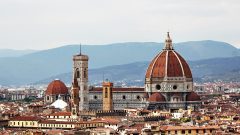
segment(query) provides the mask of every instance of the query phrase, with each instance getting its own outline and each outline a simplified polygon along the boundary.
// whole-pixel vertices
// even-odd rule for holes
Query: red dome
[[[161,93],[157,92],[153,94],[149,97],[148,101],[153,102],[162,102],[166,101],[165,98]]]
[[[167,37],[167,38],[165,41],[165,46],[163,50],[152,60],[147,70],[146,74],[146,78],[155,78],[174,77],[184,77],[193,79],[192,78],[192,74],[190,69],[186,61],[174,50],[172,45],[172,41],[169,35],[169,31]]]
[[[165,76],[168,77],[181,77],[192,78],[192,74],[190,69],[187,63],[176,51],[172,50],[164,50],[158,54],[152,61],[149,66],[146,73],[146,78],[164,78]]]
[[[62,81],[58,80],[55,80],[53,81],[49,84],[45,93],[47,95],[59,95],[59,94],[63,95],[68,94],[68,89]]]
[[[192,92],[187,95],[186,100],[189,101],[200,101],[201,100],[199,95],[192,91]]]

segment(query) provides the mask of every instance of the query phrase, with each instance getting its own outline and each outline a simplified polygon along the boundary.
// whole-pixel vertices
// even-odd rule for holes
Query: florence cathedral
[[[76,112],[84,110],[122,110],[125,108],[144,108],[150,110],[163,110],[172,111],[182,109],[186,109],[190,108],[197,109],[200,103],[201,103],[200,98],[193,90],[193,80],[191,70],[189,66],[182,56],[175,51],[169,33],[167,33],[167,38],[166,38],[164,47],[161,52],[160,51],[150,63],[147,69],[145,76],[145,86],[137,88],[133,87],[114,87],[112,82],[105,81],[101,87],[88,86],[88,61],[89,59],[87,55],[79,54],[73,56],[73,79],[72,88],[68,91],[66,87],[63,82],[56,80],[49,84],[48,88],[47,88],[44,100],[46,104],[47,103],[53,102],[58,99],[59,94],[69,105],[71,110]]]

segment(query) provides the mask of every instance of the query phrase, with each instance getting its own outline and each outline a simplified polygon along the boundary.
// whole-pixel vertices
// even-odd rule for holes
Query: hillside
[[[188,62],[190,65],[194,79],[195,82],[202,82],[219,80],[224,81],[230,82],[231,81],[240,81],[239,74],[240,76],[240,57],[232,57],[228,58],[217,58],[205,60],[196,61],[192,61]],[[89,72],[89,76],[90,84],[93,85],[100,85],[103,79],[104,76],[105,80],[107,78],[112,81],[117,85],[119,85],[125,83],[128,85],[135,85],[142,86],[144,83],[144,79],[146,70],[148,66],[149,62],[135,62],[137,63],[132,63],[128,64],[111,66],[97,69],[90,70]],[[41,81],[37,82],[37,84],[47,84],[51,81],[57,78],[58,78],[69,84],[71,83],[72,75],[73,74],[69,72],[69,73],[62,74],[45,79]]]
[[[16,85],[27,84],[35,82],[39,80],[60,74],[70,72],[72,68],[72,55],[79,53],[79,45],[69,45],[61,47],[47,50],[40,51],[22,56],[16,57],[0,58],[0,75],[0,85]],[[87,45],[82,47],[83,53],[89,55],[90,59],[89,64],[89,69],[94,69],[114,65],[121,65],[134,62],[141,61],[149,61],[163,48],[163,44],[161,43],[145,42],[147,43],[130,42],[132,43],[119,43],[107,45]],[[229,44],[223,42],[209,41],[190,41],[192,42],[177,43],[174,45],[175,49],[186,59],[192,61],[213,58],[230,57],[239,55],[238,49]]]
[[[36,50],[20,50],[6,49],[0,49],[0,57],[17,57],[25,55],[36,52]]]

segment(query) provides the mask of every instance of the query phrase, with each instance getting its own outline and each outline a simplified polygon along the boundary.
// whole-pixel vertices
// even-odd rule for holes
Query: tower
[[[103,110],[113,110],[113,107],[112,94],[113,83],[109,82],[103,82],[103,93],[102,91],[103,95],[102,94],[103,98]]]
[[[89,109],[88,92],[89,94],[88,87],[88,61],[89,59],[87,55],[83,55],[80,49],[80,53],[78,55],[74,55],[73,58],[73,81],[75,77],[74,77],[76,74],[76,79],[78,83],[79,89],[79,110],[87,110]]]
[[[77,115],[79,111],[79,101],[80,103],[79,90],[80,90],[79,87],[77,79],[76,72],[74,75],[71,91],[71,109],[72,115]]]

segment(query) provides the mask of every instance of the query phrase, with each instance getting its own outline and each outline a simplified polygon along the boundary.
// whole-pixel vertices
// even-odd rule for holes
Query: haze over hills
[[[239,74],[240,76],[240,58],[238,55],[237,57],[221,58],[215,58],[206,60],[192,61],[188,62],[191,68],[195,83],[196,82],[217,81],[219,80],[231,82],[229,81],[240,81]],[[137,62],[128,64],[111,66],[106,67],[97,69],[93,69],[89,71],[89,76],[90,84],[95,85],[100,85],[103,79],[103,73],[105,79],[107,78],[112,81],[118,85],[125,83],[128,85],[137,85],[142,86],[144,83],[144,79],[146,70],[150,62],[146,62],[144,61],[142,62]],[[53,80],[57,78],[69,84],[71,84],[72,76],[72,72],[68,72],[70,73],[66,73],[51,77],[40,81],[35,84],[41,83],[39,84],[47,84]]]
[[[20,50],[6,49],[0,49],[0,57],[17,57],[32,53],[36,52],[36,50]]]
[[[71,72],[72,68],[72,55],[79,53],[79,45],[69,45],[61,47],[47,50],[44,50],[25,55],[18,57],[0,58],[0,75],[0,85],[15,85],[28,84],[36,82],[52,76],[55,76],[59,74]],[[134,62],[141,61],[150,61],[163,47],[163,43],[146,42],[144,43],[132,42],[130,43],[119,43],[107,45],[88,45],[82,47],[83,53],[86,54],[90,57],[89,66],[90,69],[94,69],[108,66],[117,65],[121,65]],[[211,41],[207,40],[205,41],[194,41],[174,44],[174,48],[187,60],[193,61],[214,58],[228,57],[239,56],[239,50],[231,45],[223,42]],[[108,69],[105,74],[106,74],[112,70]],[[139,73],[137,69],[136,68],[136,73]],[[114,69],[113,72],[118,73]],[[115,76],[113,77],[119,78],[119,76]],[[101,75],[97,75],[102,77],[102,72]],[[93,73],[96,70],[92,70]],[[131,74],[133,71],[129,71]],[[145,70],[142,71],[145,73]]]

